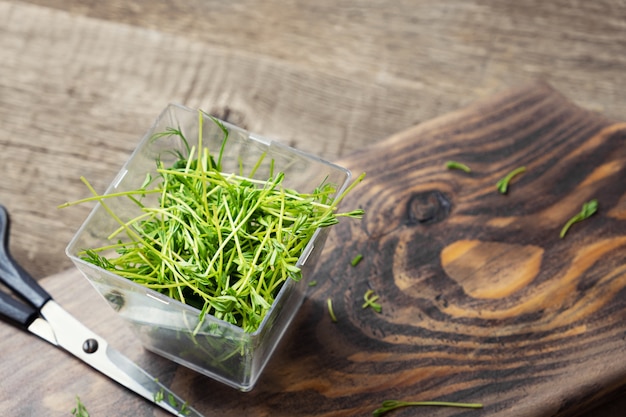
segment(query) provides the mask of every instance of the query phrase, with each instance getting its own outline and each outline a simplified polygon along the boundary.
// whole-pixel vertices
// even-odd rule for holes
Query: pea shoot
[[[82,402],[79,396],[78,395],[74,398],[76,398],[76,405],[71,411],[72,415],[76,417],[89,417],[89,414],[86,408]]]
[[[580,212],[568,220],[561,230],[560,234],[560,238],[564,238],[566,234],[572,225],[576,223],[586,219],[590,217],[597,212],[598,207],[598,203],[597,199],[593,199],[585,203],[584,203]]]
[[[504,177],[496,183],[497,190],[502,194],[506,194],[508,191],[509,184],[514,177],[526,171],[526,166],[522,166],[515,169],[510,172]]]
[[[189,407],[187,403],[179,404],[175,397],[172,393],[168,393],[168,398],[167,400],[169,405],[173,407],[178,409],[180,405],[179,415],[186,416],[190,413]],[[165,391],[162,387],[161,389],[153,394],[153,402],[158,403],[164,401],[165,397]],[[158,382],[158,379],[155,379],[155,382]]]
[[[162,387],[161,389],[153,394],[153,399],[155,403],[158,403],[163,401],[164,399],[164,394],[165,396],[164,390]]]
[[[454,161],[450,160],[452,161],[447,161],[444,166],[448,169],[455,169],[463,171],[467,173],[471,173],[471,169],[465,164],[460,162]]]
[[[252,178],[265,156],[260,158],[248,176],[241,173],[227,173],[222,171],[223,156],[229,132],[219,120],[211,118],[221,129],[223,137],[219,153],[214,156],[203,143],[202,124],[206,114],[199,112],[197,145],[191,146],[181,129],[169,128],[153,136],[151,140],[174,137],[182,142],[184,151],[173,151],[177,161],[168,167],[157,158],[155,179],[148,175],[139,189],[100,196],[85,178],[81,178],[93,196],[60,207],[96,200],[120,226],[108,236],[111,243],[103,247],[86,249],[80,253],[84,260],[200,310],[200,321],[208,314],[243,328],[247,332],[254,332],[270,309],[283,284],[289,279],[301,280],[301,273],[297,261],[317,229],[334,225],[341,217],[362,218],[363,210],[337,213],[337,204],[365,177],[363,173],[337,197],[335,185],[323,181],[312,193],[301,193],[284,186],[285,173],[275,171],[271,160],[269,179]],[[128,198],[141,209],[141,214],[129,220],[120,218],[110,207],[107,199]],[[143,201],[149,194],[155,202]]]
[[[382,306],[378,303],[375,302],[379,299],[379,296],[375,294],[373,290],[369,289],[371,290],[366,291],[364,295],[364,299],[365,301],[362,306],[363,309],[370,307],[378,313],[381,313],[382,309]]]
[[[378,417],[382,416],[390,411],[400,408],[412,406],[430,406],[449,407],[464,408],[479,409],[483,407],[483,405],[479,403],[458,403],[454,402],[432,401],[408,401],[388,400],[382,401],[381,408],[376,409],[373,413],[373,417]]]
[[[363,256],[362,254],[358,254],[352,259],[351,264],[354,268],[355,267],[360,263],[363,258]]]
[[[333,308],[332,299],[330,298],[327,299],[327,304],[328,312],[332,322],[335,323],[338,321]]]

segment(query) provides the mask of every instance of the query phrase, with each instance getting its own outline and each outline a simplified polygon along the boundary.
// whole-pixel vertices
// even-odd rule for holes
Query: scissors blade
[[[37,318],[28,326],[27,330],[54,345],[58,346],[54,332],[48,322],[41,318]]]
[[[110,378],[127,388],[171,413],[178,416],[195,417],[203,416],[187,404],[184,400],[160,383],[153,377],[119,352],[109,346],[105,340],[90,330],[77,320],[54,301],[50,300],[41,308],[40,312],[51,328],[54,335],[54,342],[38,333],[35,327],[28,329],[34,333],[67,351]]]

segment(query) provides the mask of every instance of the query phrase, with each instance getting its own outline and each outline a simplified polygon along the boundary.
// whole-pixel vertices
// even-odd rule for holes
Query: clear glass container
[[[78,255],[82,250],[104,246],[110,243],[106,238],[120,226],[98,203],[68,245],[66,252],[75,265],[109,304],[129,324],[145,348],[240,390],[247,391],[252,389],[270,357],[303,301],[312,271],[324,245],[329,228],[318,229],[296,264],[303,272],[300,280],[287,279],[259,328],[253,333],[245,332],[242,328],[209,315],[199,324],[199,310],[87,262]],[[222,171],[228,173],[250,172],[261,156],[267,154],[253,177],[267,181],[271,171],[285,173],[284,186],[305,193],[310,193],[322,183],[334,184],[338,196],[350,182],[350,172],[346,169],[273,141],[252,134],[228,123],[222,122],[230,134],[223,154]],[[178,159],[173,151],[184,151],[179,137],[151,139],[154,134],[173,127],[181,129],[187,138],[198,138],[199,112],[177,105],[169,105],[146,134],[104,194],[139,189],[149,173],[157,177],[155,161],[159,158],[168,167]],[[223,137],[222,129],[205,114],[202,130],[204,144],[214,153],[219,151]],[[109,207],[122,219],[130,219],[140,214],[138,206],[127,199],[106,199]]]

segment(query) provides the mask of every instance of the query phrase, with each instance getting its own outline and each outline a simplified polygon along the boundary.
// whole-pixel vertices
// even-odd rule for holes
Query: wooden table
[[[13,222],[12,249],[14,257],[39,279],[65,271],[71,267],[63,249],[88,212],[89,207],[57,210],[57,205],[86,195],[79,177],[84,174],[99,191],[107,185],[161,109],[170,101],[199,107],[247,129],[332,160],[341,160],[396,133],[513,86],[539,79],[546,81],[581,107],[621,121],[626,114],[625,79],[626,9],[617,1],[586,2],[573,6],[568,2],[417,2],[315,2],[188,2],[87,2],[51,0],[13,1],[0,1],[0,155],[3,179],[0,185],[0,201],[11,211]],[[621,416],[625,401],[618,380],[615,385],[616,399],[587,415]],[[84,394],[87,402],[106,411],[96,395]],[[158,372],[176,372],[169,365],[159,361]],[[180,371],[175,382],[184,388],[184,378],[190,374]],[[137,402],[143,413],[150,413],[150,406]],[[41,355],[56,356],[43,344]],[[30,343],[28,336],[20,335],[15,341]],[[27,376],[38,372],[29,368]]]

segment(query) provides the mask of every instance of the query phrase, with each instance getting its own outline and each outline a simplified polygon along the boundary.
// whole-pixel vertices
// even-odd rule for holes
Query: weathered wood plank
[[[579,104],[601,111],[607,116],[618,119],[626,112],[626,101],[620,93],[626,85],[621,70],[626,64],[626,58],[622,52],[626,46],[626,10],[622,1],[606,0],[573,3],[569,0],[512,2],[464,1],[423,1],[399,0],[394,2],[353,0],[341,2],[319,1],[313,6],[305,0],[256,2],[249,0],[225,3],[218,0],[178,2],[171,0],[147,2],[141,0],[100,2],[95,1],[29,0],[29,2],[70,11],[74,13],[175,34],[239,52],[245,51],[345,78],[358,78],[375,85],[395,84],[404,86],[410,95],[417,88],[423,102],[429,103],[425,109],[414,109],[415,120],[423,121],[466,105],[475,97],[491,93],[505,85],[513,85],[537,78],[545,80]],[[434,106],[444,108],[435,114],[423,113]]]
[[[155,413],[154,408],[142,399],[135,396],[70,355],[29,334],[21,332],[3,323],[0,330],[3,359],[0,375],[3,382],[0,406],[4,413],[17,417],[71,415],[70,411],[76,404],[75,396],[79,396],[92,415],[142,416],[163,415],[167,413]],[[104,336],[112,347],[121,351],[166,384],[171,386],[175,367],[170,361],[143,351],[141,346],[121,320],[99,297],[77,270],[73,269],[41,281],[44,286],[62,306],[95,332]],[[183,377],[188,371],[178,370],[177,374]]]
[[[286,64],[279,61],[211,46],[180,37],[32,6],[0,2],[0,119],[3,127],[0,131],[0,158],[4,180],[0,184],[0,200],[13,212],[15,233],[15,257],[23,263],[32,264],[33,275],[41,277],[70,267],[62,251],[87,212],[86,207],[74,212],[56,210],[58,204],[85,196],[87,191],[78,178],[85,175],[99,191],[105,188],[140,138],[168,102],[178,102],[194,107],[200,107],[241,125],[256,133],[268,136],[329,159],[334,159],[384,137],[399,127],[412,125],[413,110],[425,106],[418,95],[401,93],[401,88],[388,85],[375,85]]]
[[[345,204],[360,204],[369,214],[362,227],[350,223],[337,230],[323,274],[335,278],[327,293],[332,295],[343,305],[348,323],[342,329],[347,357],[384,358],[383,369],[411,369],[419,382],[405,392],[467,401],[481,395],[489,405],[482,415],[573,415],[593,406],[593,402],[623,381],[625,369],[618,364],[623,353],[624,301],[621,295],[626,281],[624,212],[626,164],[626,124],[614,124],[570,106],[563,98],[546,88],[537,88],[426,123],[347,159],[352,169],[369,171],[373,184]],[[561,240],[558,233],[565,222],[593,197],[600,201],[600,214],[583,223]],[[354,313],[362,295],[369,287],[377,291],[390,316],[364,316]],[[519,165],[529,170],[514,181],[506,197],[496,191],[495,182]],[[445,171],[442,164],[448,159],[459,160],[474,168],[472,174]],[[364,253],[368,259],[363,269],[346,267],[354,253]],[[403,390],[390,386],[387,397]],[[455,386],[463,394],[451,395],[450,386]],[[396,363],[394,352],[405,357]],[[359,352],[361,346],[368,346],[367,353]]]
[[[355,171],[367,170],[369,179],[346,198],[345,207],[363,207],[367,214],[362,222],[345,221],[334,227],[315,277],[319,284],[310,293],[296,321],[252,393],[241,393],[192,372],[139,353],[133,354],[180,391],[203,413],[224,415],[335,416],[367,415],[385,399],[438,399],[484,403],[483,410],[424,409],[428,416],[574,416],[590,409],[613,393],[626,378],[626,350],[622,340],[626,327],[623,293],[626,287],[625,228],[626,123],[615,123],[574,106],[548,86],[541,84],[511,91],[395,135],[365,151],[346,157],[342,162]],[[93,321],[92,313],[84,313],[93,303],[94,292],[79,297],[85,284],[67,285],[78,279],[75,272],[44,280],[78,316]],[[600,211],[559,239],[561,226],[590,198],[598,198]],[[102,333],[124,351],[137,345],[132,338],[120,337],[117,320],[99,324]],[[513,181],[507,196],[496,192],[495,181],[522,164],[529,169]],[[111,386],[100,386],[97,397],[90,392],[82,396],[94,409],[106,413]],[[382,314],[362,308],[363,295],[370,288],[380,296]],[[448,158],[468,163],[474,170],[469,174],[448,170],[442,165]],[[152,415],[148,405],[121,393],[127,409]],[[339,322],[331,322],[325,305],[331,297]],[[41,347],[33,342],[19,350],[9,348],[11,356]],[[35,399],[31,410],[49,410],[50,405]],[[364,254],[363,261],[354,268],[349,263],[356,253]],[[8,341],[13,330],[2,327],[0,341]],[[76,369],[69,373],[83,379],[95,377]],[[28,355],[35,358],[28,368],[32,373],[43,356]],[[57,375],[59,365],[54,364],[43,375]],[[406,409],[394,415],[415,415],[416,410]],[[64,404],[70,400],[64,389]]]
[[[60,271],[69,265],[58,253],[81,217],[53,213],[57,201],[76,197],[82,189],[76,178],[84,174],[102,188],[165,103],[175,101],[208,109],[255,131],[333,160],[416,123],[461,107],[476,98],[531,78],[544,78],[578,103],[617,119],[626,112],[626,100],[620,92],[626,87],[622,73],[625,32],[624,9],[611,2],[595,2],[574,8],[556,3],[501,4],[429,2],[418,5],[401,2],[391,9],[386,3],[364,5],[356,1],[339,6],[317,2],[315,8],[300,4],[189,2],[59,2],[55,0],[36,0],[28,2],[2,2],[0,13],[2,23],[0,60],[3,160],[13,161],[5,176],[12,186],[0,193],[3,201],[16,201],[17,259],[33,264],[36,277]],[[64,166],[66,175],[51,171],[59,153],[65,155],[54,166]],[[33,148],[19,149],[26,137]],[[60,237],[53,242],[45,239],[54,233]],[[60,11],[27,5],[37,3]],[[51,156],[50,143],[60,150]]]
[[[626,37],[626,10],[621,2],[606,0],[576,4],[563,0],[551,2],[394,2],[330,2],[234,2],[194,1],[188,2],[13,0],[0,2],[0,164],[0,201],[12,210],[14,222],[13,254],[39,278],[68,268],[62,249],[88,210],[56,211],[56,204],[85,195],[78,177],[85,174],[100,190],[105,187],[144,131],[167,102],[176,101],[205,108],[254,131],[335,160],[378,141],[392,133],[466,105],[471,101],[513,84],[537,78],[546,79],[575,102],[619,121],[626,114],[624,45]],[[619,404],[610,415],[621,415]]]

